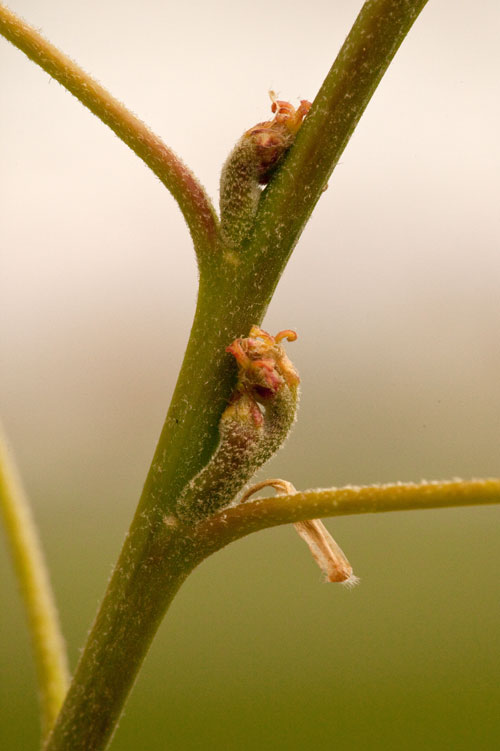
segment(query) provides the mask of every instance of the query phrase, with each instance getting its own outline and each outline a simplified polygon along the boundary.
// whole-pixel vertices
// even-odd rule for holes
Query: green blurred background
[[[296,327],[300,339],[288,349],[303,378],[300,419],[286,447],[260,476],[282,476],[301,488],[346,484],[498,475],[500,423],[499,189],[498,2],[430,1],[373,99],[289,265],[264,324],[270,331]],[[60,87],[8,45],[0,43],[1,400],[4,420],[41,528],[71,659],[74,666],[133,512],[175,381],[194,308],[196,273],[187,231],[172,199],[142,164]],[[203,564],[183,586],[157,636],[113,742],[112,751],[226,749],[482,749],[497,749],[500,739],[499,541],[498,508],[340,518],[328,523],[362,581],[353,592],[323,583],[304,545],[291,528],[272,529],[234,544]],[[72,3],[12,0],[11,4],[140,114],[194,169],[215,198],[220,165],[240,133],[269,114],[266,90],[274,87],[282,98],[313,97],[361,5],[353,0],[238,4],[227,1],[166,3],[157,0]],[[22,610],[2,537],[0,645],[0,749],[35,749],[38,729],[34,678]]]

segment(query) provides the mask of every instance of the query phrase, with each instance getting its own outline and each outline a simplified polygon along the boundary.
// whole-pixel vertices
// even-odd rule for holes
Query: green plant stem
[[[48,41],[36,30],[0,3],[0,33],[69,91],[100,119],[146,163],[172,194],[178,203],[190,230],[197,253],[202,255],[213,250],[217,235],[218,219],[209,197],[187,166],[148,127],[75,63]]]
[[[87,641],[85,651],[78,665],[62,712],[44,748],[61,751],[97,751],[106,747],[133,682],[166,609],[183,581],[196,564],[196,552],[183,527],[171,526],[172,519],[167,519],[158,508],[157,513],[135,518],[109,585],[106,595]]]
[[[190,527],[174,526],[171,514],[183,486],[207,464],[218,440],[217,424],[230,395],[236,375],[224,348],[236,337],[246,335],[252,325],[260,323],[291,252],[329,176],[375,88],[401,42],[425,3],[399,0],[371,0],[366,3],[321,90],[291,152],[267,188],[261,200],[252,236],[239,250],[225,248],[219,236],[216,253],[198,253],[200,261],[200,287],[196,315],[178,383],[132,525],[56,725],[46,745],[47,751],[101,751],[107,744],[137,672],[165,610],[184,578],[202,558],[217,547],[212,537],[207,537],[206,546]],[[188,209],[183,210],[196,243],[208,244],[216,222],[210,211],[202,210],[186,189]],[[55,56],[47,70],[69,88],[74,79],[66,75],[65,61]],[[44,62],[46,53],[28,48],[35,62]],[[8,36],[19,46],[19,33]],[[107,123],[105,108],[99,115]],[[302,519],[319,516],[315,511]],[[166,174],[178,174],[170,166]]]
[[[384,512],[452,508],[458,507],[500,504],[500,479],[490,478],[467,481],[458,480],[415,483],[401,483],[367,486],[348,486],[341,488],[310,490],[290,495],[279,495],[241,504],[230,508],[203,522],[197,529],[197,533],[204,541],[213,540],[218,549],[234,540],[265,528],[315,518]]]
[[[59,625],[56,607],[43,555],[32,514],[14,463],[9,454],[5,440],[0,429],[0,507],[26,614],[35,659],[40,700],[42,734],[46,735],[53,724],[62,704],[69,681],[65,648]]]
[[[279,182],[273,180],[264,199],[265,209],[257,223],[253,239],[238,255],[222,248],[202,265],[198,303],[190,339],[173,399],[128,537],[78,667],[60,716],[46,747],[47,751],[79,750],[105,748],[129,690],[167,605],[182,581],[205,553],[199,539],[193,540],[188,531],[166,525],[179,494],[187,481],[205,466],[218,440],[217,425],[234,383],[235,374],[224,348],[236,337],[247,334],[252,323],[260,323],[282,270],[300,231],[292,211],[280,215],[280,202],[283,198]],[[356,95],[346,116],[353,129],[376,85],[401,41],[404,29],[408,30],[417,13],[409,11],[409,6],[421,8],[424,3],[368,2],[366,18],[365,47],[374,49],[373,58],[381,58],[376,65],[373,59],[365,77],[372,78],[371,90],[366,84],[364,94]],[[341,149],[331,152],[328,145],[337,123],[327,107],[317,108],[315,138],[320,152],[327,149],[331,171]],[[359,38],[365,36],[359,17],[353,30],[353,46],[344,45],[340,68],[354,69],[362,60]],[[298,214],[302,227],[318,197],[310,189],[303,195]],[[373,33],[373,15],[382,12],[385,44],[381,46]],[[338,86],[345,91],[343,77],[334,66],[325,83],[332,91]],[[296,158],[308,150],[307,139],[294,148]],[[275,246],[277,229],[272,222],[272,211],[276,211],[280,242]],[[290,170],[290,180],[301,179],[296,167]],[[336,108],[335,96],[331,95],[329,107]],[[322,119],[325,124],[324,132],[317,126]],[[283,170],[290,169],[288,159]]]
[[[238,253],[222,248],[201,265],[200,286],[197,309],[185,358],[140,503],[141,510],[150,503],[149,497],[171,510],[179,493],[189,479],[205,466],[216,445],[218,420],[231,394],[235,375],[231,360],[224,348],[237,337],[247,335],[252,324],[260,324],[293,248],[330,174],[377,85],[405,35],[427,0],[371,0],[365,4],[321,89],[288,157],[264,193],[252,237]],[[348,97],[348,84],[353,86],[352,96]],[[320,176],[314,177],[315,164]]]
[[[231,542],[267,527],[320,517],[402,510],[438,508],[500,503],[500,479],[434,483],[403,484],[306,491],[292,495],[261,499],[228,509],[194,527],[183,525],[157,507],[155,514],[136,516],[108,589],[106,597],[89,637],[85,652],[79,664],[61,716],[46,746],[46,751],[97,751],[106,747],[126,697],[166,608],[190,571],[205,558]]]
[[[300,235],[324,189],[360,118],[399,47],[428,0],[369,0],[363,6],[348,36],[318,93],[309,112],[283,164],[269,184],[260,203],[253,235],[247,251],[260,269],[259,283],[265,285],[272,292]]]

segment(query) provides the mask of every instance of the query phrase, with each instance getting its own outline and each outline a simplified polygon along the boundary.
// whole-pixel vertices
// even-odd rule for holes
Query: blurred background
[[[500,105],[498,95],[500,5],[497,1],[431,0],[397,55],[348,146],[292,258],[263,325],[271,332],[294,327],[300,339],[288,349],[303,378],[300,418],[286,447],[259,476],[282,476],[300,487],[499,475],[500,400],[499,287]],[[0,39],[1,411],[43,536],[71,661],[74,667],[139,496],[181,362],[195,304],[196,270],[188,233],[175,202],[145,166],[98,120],[19,52]],[[324,584],[305,547],[291,528],[271,529],[234,544],[204,563],[183,586],[158,634],[112,744],[112,750],[281,749],[497,749],[500,733],[499,510],[481,508],[340,518],[327,523],[362,580],[354,591]],[[142,117],[190,166],[217,201],[219,168],[241,132],[270,114],[267,91],[272,87],[284,100],[313,99],[362,4],[353,0],[214,2],[12,0],[9,4]],[[24,620],[3,536],[0,547],[2,617],[0,621],[0,748],[35,749],[38,730],[34,677]]]

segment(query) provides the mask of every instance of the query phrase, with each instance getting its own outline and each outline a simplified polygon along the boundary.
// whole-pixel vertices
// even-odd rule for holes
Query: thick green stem
[[[75,63],[48,41],[37,31],[0,3],[0,33],[69,91],[100,119],[150,167],[176,199],[191,232],[194,244],[199,256],[210,253],[216,240],[218,220],[210,200],[202,187],[189,169],[148,127]]]
[[[142,506],[150,496],[170,508],[187,481],[205,466],[218,440],[217,423],[231,393],[235,375],[225,348],[235,337],[247,335],[251,325],[261,323],[281,274],[293,248],[331,172],[383,74],[426,0],[371,0],[365,4],[297,136],[296,141],[284,163],[264,193],[251,240],[237,253],[222,247],[202,266],[197,311],[182,369],[141,500]],[[350,84],[354,89],[348,97]]]
[[[183,488],[208,462],[218,440],[217,424],[234,386],[236,372],[224,348],[237,337],[246,335],[252,325],[260,323],[290,254],[338,158],[388,64],[425,2],[421,0],[370,0],[365,5],[298,136],[297,141],[260,200],[253,232],[239,249],[225,247],[219,237],[216,252],[204,255],[200,263],[201,281],[196,315],[179,379],[134,521],[62,710],[45,751],[99,751],[105,747],[139,667],[164,612],[178,586],[200,559],[220,546],[211,534],[202,538],[193,527],[175,526],[172,512]],[[321,515],[313,508],[295,521]],[[208,225],[200,230],[202,238],[210,234]]]
[[[500,479],[469,481],[354,487],[306,492],[249,502],[226,510],[194,527],[182,524],[172,516],[164,515],[160,508],[136,516],[69,691],[64,709],[46,747],[46,751],[97,751],[106,747],[124,702],[164,613],[182,582],[198,563],[230,542],[267,527],[319,517],[401,510],[438,508],[500,503]]]
[[[42,735],[46,735],[54,723],[63,701],[69,681],[65,646],[61,633],[54,599],[42,551],[33,517],[13,460],[9,455],[6,443],[0,429],[0,507],[26,614],[36,664],[41,710]]]
[[[85,651],[78,665],[65,702],[65,707],[45,747],[53,751],[95,751],[105,748],[112,734],[127,696],[153,637],[169,604],[183,581],[197,562],[191,540],[173,518],[165,517],[158,508],[146,514],[137,515],[132,525],[99,612],[87,641]]]
[[[400,45],[428,0],[369,0],[364,5],[341,50],[319,91],[307,116],[283,164],[265,191],[260,203],[253,235],[247,250],[261,270],[261,283],[269,287],[271,294],[298,239],[325,187],[359,120]]]

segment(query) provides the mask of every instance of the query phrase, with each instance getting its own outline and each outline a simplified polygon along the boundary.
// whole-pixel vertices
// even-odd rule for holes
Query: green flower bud
[[[222,237],[229,247],[239,247],[248,236],[252,228],[261,194],[261,186],[267,184],[276,168],[293,142],[300,126],[311,105],[306,100],[302,100],[297,111],[290,103],[277,100],[271,91],[272,107],[275,116],[273,120],[259,123],[244,133],[231,152],[222,169],[220,185],[220,204]]]
[[[284,331],[274,337],[253,326],[249,337],[236,340],[226,349],[235,356],[238,368],[238,383],[229,404],[223,413],[219,425],[220,441],[210,461],[184,488],[177,503],[177,513],[180,518],[193,522],[208,517],[231,503],[237,494],[258,470],[279,448],[286,438],[295,419],[298,397],[299,377],[280,343],[283,338],[294,340],[297,335],[291,331]]]

